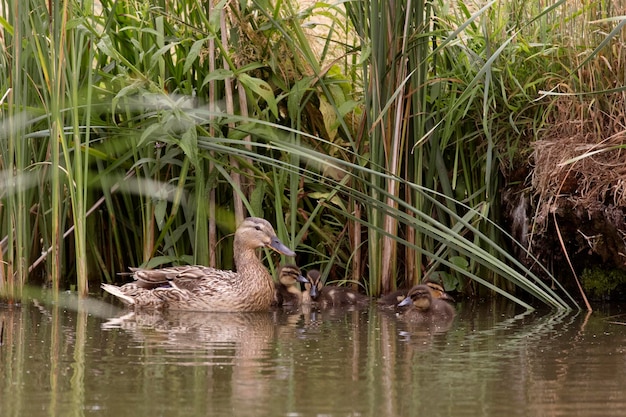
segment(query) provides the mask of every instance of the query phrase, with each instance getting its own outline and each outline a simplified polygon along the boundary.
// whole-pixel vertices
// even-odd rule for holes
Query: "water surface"
[[[361,310],[293,311],[248,314],[200,313],[136,314],[91,300],[83,303],[45,305],[30,301],[17,308],[0,308],[0,416],[271,416],[622,416],[626,405],[624,389],[626,385],[626,327],[611,321],[626,321],[626,316],[609,319],[604,314],[525,312],[508,303],[473,304],[466,302],[456,304],[458,315],[449,330],[435,335],[400,320],[394,314],[378,310],[375,305]]]

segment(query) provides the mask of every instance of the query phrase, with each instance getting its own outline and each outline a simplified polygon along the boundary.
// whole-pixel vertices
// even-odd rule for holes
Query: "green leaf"
[[[0,26],[1,26],[6,30],[9,35],[13,36],[14,34],[14,30],[12,25],[6,20],[1,16],[0,17]]]
[[[453,256],[450,258],[450,262],[455,265],[461,269],[466,269],[466,271],[469,267],[469,264],[466,258],[458,256]]]
[[[249,199],[251,208],[252,208],[252,212],[256,213],[261,216],[263,215],[263,209],[264,205],[263,202],[265,197],[266,191],[266,186],[267,186],[265,182],[261,180],[257,180],[256,185],[251,194]]]
[[[201,85],[201,87],[203,87],[207,84],[212,81],[222,81],[234,76],[234,74],[232,71],[224,69],[218,69],[214,71],[213,71],[206,76],[203,81]]]
[[[167,207],[167,201],[165,200],[157,200],[154,206],[154,215],[156,223],[159,229],[160,230],[161,230],[165,222],[166,211]]]
[[[299,114],[304,95],[310,90],[311,81],[311,77],[307,77],[303,79],[298,81],[297,81],[291,89],[288,96],[288,108],[289,116],[292,120],[296,120],[299,118]]]
[[[163,265],[179,261],[176,257],[170,256],[158,256],[149,260],[143,267],[147,269],[152,269],[160,267]]]
[[[180,146],[183,151],[193,165],[196,166],[198,165],[198,156],[197,137],[197,133],[195,125],[191,125],[183,134],[180,141]]]
[[[163,129],[162,125],[158,123],[154,123],[146,128],[142,134],[138,143],[137,148],[143,145],[149,140],[155,141],[163,137]]]
[[[270,86],[266,81],[250,76],[246,74],[238,74],[238,79],[245,87],[264,99],[269,107],[274,117],[278,118],[278,109],[276,100],[273,92]]]
[[[185,59],[185,63],[183,68],[183,72],[185,73],[189,72],[192,66],[198,57],[203,45],[206,42],[207,38],[203,38],[194,42],[188,53],[187,57]]]
[[[310,198],[321,200],[328,201],[334,204],[339,207],[343,210],[348,210],[341,198],[335,193],[312,192],[308,194]]]

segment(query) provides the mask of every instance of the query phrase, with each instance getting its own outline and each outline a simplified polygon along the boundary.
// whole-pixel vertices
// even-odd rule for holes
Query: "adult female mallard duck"
[[[317,303],[321,308],[353,305],[364,305],[370,303],[370,298],[350,288],[339,286],[324,286],[321,280],[321,274],[319,270],[313,269],[308,271],[307,278],[310,284],[310,295],[313,301]]]
[[[407,297],[396,306],[400,308],[406,308],[398,313],[400,317],[418,323],[431,324],[445,326],[452,322],[455,315],[455,311],[452,305],[441,299],[434,298],[430,287],[423,284],[415,286],[409,291]]]
[[[275,283],[275,300],[273,304],[276,306],[300,306],[306,298],[310,302],[310,296],[308,296],[308,290],[306,290],[304,295],[296,283],[300,282],[305,284],[309,282],[301,273],[300,269],[296,265],[290,264],[279,267],[278,272],[279,282]]]
[[[394,291],[381,297],[377,301],[378,305],[383,308],[394,308],[407,297],[410,289],[402,289],[400,290]],[[431,292],[433,298],[454,302],[454,298],[447,293],[441,284],[431,281],[427,281],[424,285],[428,286]]]
[[[256,311],[268,310],[274,298],[274,283],[268,271],[256,254],[256,248],[267,247],[287,256],[295,256],[294,252],[285,246],[277,237],[273,228],[269,222],[261,218],[249,217],[240,224],[235,233],[234,242],[234,262],[237,272],[217,269],[200,265],[172,267],[151,270],[131,268],[134,281],[120,287],[102,283],[103,289],[119,298],[126,304],[139,308],[221,312]]]

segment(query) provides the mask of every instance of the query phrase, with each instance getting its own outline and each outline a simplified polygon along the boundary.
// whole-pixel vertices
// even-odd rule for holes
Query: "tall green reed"
[[[445,79],[439,73],[442,59],[434,49],[443,37],[440,29],[434,25],[437,10],[432,4],[419,1],[384,3],[373,1],[347,6],[361,40],[361,46],[368,54],[363,67],[365,94],[366,125],[362,131],[368,133],[367,145],[371,151],[370,163],[372,167],[405,179],[417,185],[439,190],[448,197],[447,207],[456,213],[457,207],[454,203],[458,193],[457,178],[466,176],[471,166],[459,167],[459,162],[480,165],[480,155],[465,153],[467,139],[459,127],[465,125],[472,126],[466,122],[454,123],[462,114],[450,115],[440,104],[446,94]],[[369,247],[370,279],[375,293],[392,290],[399,275],[403,273],[405,285],[416,283],[424,277],[428,267],[422,256],[407,246],[400,254],[394,235],[407,235],[412,243],[433,249],[441,243],[417,232],[413,227],[399,228],[396,218],[374,208],[368,212],[368,221],[381,228],[385,234],[379,235],[376,228],[370,229]],[[405,201],[423,211],[439,218],[450,227],[454,226],[455,220],[408,187],[401,190],[396,180],[373,176],[370,181],[396,198],[402,195]],[[470,195],[477,196],[484,208],[494,196],[486,197],[486,190],[480,191],[482,181],[472,181],[465,185]],[[488,163],[486,179],[493,190],[494,186],[490,179],[491,168]],[[373,199],[382,201],[382,197],[373,186]],[[405,261],[400,270],[395,261],[399,258]],[[385,202],[392,207],[395,201],[388,197]],[[456,126],[456,132],[441,127]],[[454,251],[447,256],[454,257]]]
[[[499,230],[489,219],[493,214],[495,178],[486,174],[483,136],[465,133],[474,122],[465,119],[483,90],[478,88],[457,106],[460,89],[442,69],[467,51],[450,47],[435,54],[433,44],[447,38],[441,28],[432,26],[432,3],[368,4],[363,10],[347,5],[359,38],[337,33],[350,28],[341,8],[297,7],[295,3],[241,3],[234,5],[163,1],[156,3],[102,1],[102,9],[63,2],[43,16],[35,33],[51,33],[45,19],[53,14],[57,39],[46,53],[29,46],[35,74],[53,74],[49,89],[37,90],[16,67],[10,66],[29,93],[21,96],[45,98],[28,104],[45,115],[40,127],[25,125],[42,136],[34,166],[45,160],[48,146],[57,178],[44,176],[40,186],[27,195],[43,209],[25,224],[36,224],[45,248],[56,248],[44,273],[82,259],[76,270],[79,291],[86,292],[85,267],[95,280],[100,275],[110,279],[127,265],[158,266],[167,263],[196,262],[231,267],[231,234],[237,220],[246,213],[270,218],[281,236],[300,248],[299,263],[319,267],[333,278],[358,280],[372,295],[419,281],[424,275],[441,270],[493,287],[481,274],[486,270],[503,276],[549,304],[562,307],[569,304],[534,281],[523,281],[523,267],[497,248]],[[329,16],[321,47],[315,48],[301,21],[304,17]],[[12,121],[21,105],[7,102],[1,109]],[[76,227],[74,243],[70,245],[60,240],[70,224]],[[50,66],[37,58],[62,54],[69,58]],[[27,216],[17,203],[17,197],[7,204],[16,215]],[[368,21],[381,10],[394,10],[382,20]],[[19,241],[5,225],[2,230],[10,242]],[[4,35],[18,46],[25,43],[14,35]],[[31,259],[30,253],[15,253],[14,259]],[[445,108],[451,103],[457,113],[448,115]],[[24,230],[20,242],[34,235]],[[500,292],[514,297],[511,288]]]

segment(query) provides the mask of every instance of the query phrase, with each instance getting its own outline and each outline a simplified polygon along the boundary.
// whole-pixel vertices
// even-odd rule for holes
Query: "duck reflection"
[[[268,385],[262,378],[259,372],[262,363],[270,357],[276,338],[277,329],[273,314],[268,312],[250,313],[207,313],[176,311],[137,311],[111,319],[101,326],[105,329],[122,329],[130,334],[137,344],[143,348],[141,362],[153,366],[164,366],[166,370],[171,366],[190,365],[206,374],[207,381],[198,382],[195,378],[192,383],[200,385],[189,388],[207,390],[215,405],[222,404],[232,408],[232,415],[240,415],[237,410],[261,407],[271,398]]]
[[[159,347],[166,348],[175,347],[184,351],[188,350],[221,348],[225,346],[229,346],[236,350],[243,357],[262,351],[274,338],[274,322],[271,314],[266,312],[250,313],[213,313],[178,311],[169,311],[142,311],[132,312],[109,320],[101,326],[105,329],[119,328],[130,332],[136,340],[152,347]]]

